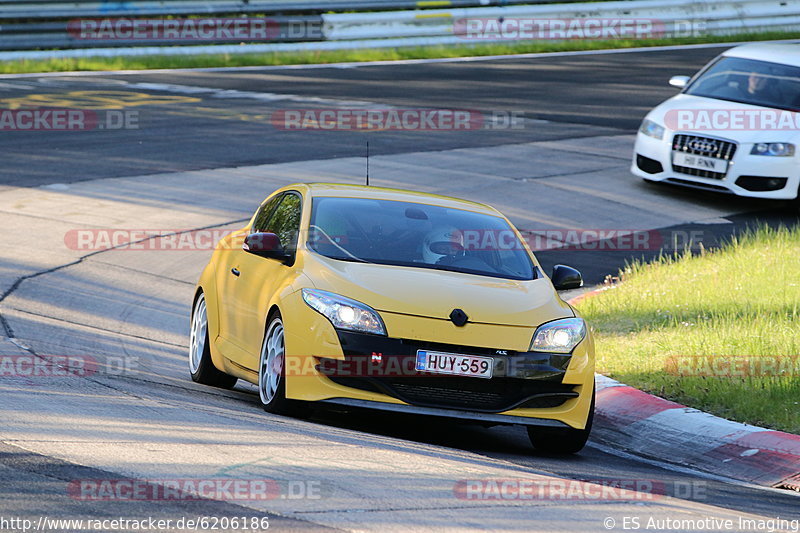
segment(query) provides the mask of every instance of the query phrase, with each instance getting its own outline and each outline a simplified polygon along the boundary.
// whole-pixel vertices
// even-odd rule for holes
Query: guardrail
[[[96,23],[107,20],[117,24],[124,20],[128,20],[146,23],[151,28],[158,24],[166,23],[171,20],[166,18],[134,19],[112,17],[108,19],[94,18],[76,18],[66,21],[17,24],[3,24],[0,30],[0,50],[23,50],[57,48],[127,47],[149,45],[158,45],[167,46],[177,44],[193,44],[191,38],[178,40],[153,36],[146,38],[126,38],[120,35],[113,38],[82,36],[81,24],[85,22]],[[265,41],[276,42],[307,42],[324,40],[321,16],[290,16],[282,15],[265,18],[249,18],[213,17],[193,20],[202,20],[203,25],[200,30],[216,37],[202,40],[209,44],[238,43],[243,40],[224,26],[233,22],[242,22],[251,29],[256,27],[256,22],[260,22]],[[226,30],[230,37],[226,39]]]
[[[652,31],[664,37],[683,36],[689,31],[717,35],[764,31],[790,31],[800,29],[800,0],[744,0],[716,2],[691,0],[646,0],[540,5],[520,5],[504,7],[418,11],[403,11],[387,13],[326,14],[322,16],[324,24],[323,31],[326,40],[349,40],[397,37],[454,37],[454,41],[466,42],[471,38],[467,33],[469,20],[477,21],[520,19],[535,21],[598,19],[649,20],[657,26]]]
[[[468,7],[492,5],[504,5],[535,2],[520,0],[338,0],[141,0],[115,1],[20,0],[0,0],[0,19],[43,19],[118,16],[174,16],[228,14],[286,14],[296,13],[315,14],[334,12],[423,9],[450,7]]]
[[[168,39],[148,38],[132,40],[117,39],[113,41],[77,38],[69,26],[77,21],[89,19],[118,20],[125,19],[140,20],[147,18],[201,17],[223,19],[230,17],[251,17],[255,15],[280,28],[268,40],[272,42],[322,41],[322,13],[349,11],[361,12],[381,10],[428,9],[446,7],[465,7],[521,3],[527,0],[301,0],[297,1],[277,0],[140,0],[118,1],[0,0],[0,50],[27,50],[34,49],[144,46],[176,44]],[[204,40],[208,44],[249,42],[235,38],[226,39]],[[305,27],[305,32],[291,32],[291,25]]]
[[[54,48],[92,48],[84,50],[9,52],[1,54],[4,59],[130,55],[173,55],[223,53],[231,54],[296,50],[312,50],[462,44],[505,41],[506,35],[470,35],[470,21],[495,22],[494,28],[518,19],[532,21],[649,20],[656,26],[649,38],[695,35],[722,35],[766,31],[796,31],[800,26],[800,0],[742,0],[714,2],[691,0],[639,0],[592,2],[522,4],[504,0],[350,0],[311,0],[295,2],[280,0],[216,0],[209,2],[194,0],[134,0],[123,2],[58,4],[50,0],[0,0],[0,18],[10,19],[0,26],[0,50],[28,50]],[[268,20],[273,30],[266,39],[221,38],[197,40],[173,40],[160,37],[97,39],[76,36],[74,24],[94,18],[113,21],[146,19],[164,22],[166,14],[188,20],[205,16],[212,26],[228,20]],[[377,11],[344,13],[327,12],[345,8]],[[410,5],[418,9],[378,11],[402,5]],[[18,22],[12,19],[32,12],[40,14]],[[485,7],[460,7],[487,3],[504,4]],[[446,9],[436,8],[444,3],[448,5]]]

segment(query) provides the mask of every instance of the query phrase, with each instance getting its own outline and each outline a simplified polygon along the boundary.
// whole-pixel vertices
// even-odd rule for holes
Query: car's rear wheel
[[[272,413],[283,414],[288,412],[290,405],[285,396],[285,353],[284,328],[280,312],[276,311],[270,317],[262,345],[259,364],[258,382],[259,394],[262,405],[265,410]]]
[[[572,428],[557,428],[533,426],[528,426],[528,434],[534,448],[538,451],[555,454],[573,454],[581,451],[584,447],[588,439],[591,432],[593,422],[595,407],[594,390],[587,421],[585,428],[580,430]]]
[[[189,354],[189,368],[193,381],[203,384],[223,388],[231,388],[236,384],[237,378],[226,374],[217,369],[211,360],[208,326],[208,318],[207,307],[204,294],[200,293],[197,299],[192,313]]]

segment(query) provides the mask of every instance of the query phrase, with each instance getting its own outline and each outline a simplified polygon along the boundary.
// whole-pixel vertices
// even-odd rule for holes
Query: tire
[[[591,404],[585,429],[579,430],[572,428],[557,428],[533,426],[528,426],[528,434],[534,448],[538,451],[552,454],[565,455],[578,453],[583,449],[590,435],[593,422],[595,407],[595,398],[593,389]]]
[[[193,381],[206,385],[228,389],[232,388],[239,379],[222,372],[215,367],[211,359],[208,326],[207,309],[204,294],[200,293],[195,303],[192,314],[189,353],[189,369]]]
[[[289,414],[293,403],[286,399],[285,392],[285,350],[283,322],[279,312],[275,311],[270,316],[263,341],[259,361],[258,381],[259,397],[265,411],[276,414]]]

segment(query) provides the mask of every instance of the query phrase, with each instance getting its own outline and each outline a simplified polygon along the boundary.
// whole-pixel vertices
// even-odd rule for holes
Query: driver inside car
[[[778,100],[780,96],[778,92],[776,81],[766,74],[755,72],[751,72],[747,78],[747,81],[743,88],[746,95],[766,101],[774,101]]]
[[[461,258],[465,257],[465,251],[463,234],[455,228],[449,227],[440,227],[429,232],[423,240],[423,258],[424,262],[432,265],[451,265]]]

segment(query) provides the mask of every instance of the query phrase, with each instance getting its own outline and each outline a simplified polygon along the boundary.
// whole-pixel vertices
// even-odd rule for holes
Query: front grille
[[[469,387],[449,386],[443,383],[439,385],[430,385],[422,383],[403,382],[395,381],[394,383],[385,383],[400,396],[407,399],[410,403],[489,410],[493,410],[502,406],[504,395],[498,391],[485,391],[465,390]],[[426,378],[418,378],[424,380]]]
[[[344,359],[319,358],[318,370],[336,384],[365,391],[382,393],[414,406],[457,409],[490,413],[502,412],[519,407],[539,408],[558,407],[568,400],[578,396],[574,386],[561,383],[571,359],[569,354],[526,352],[444,344],[407,339],[393,338],[340,330],[336,330],[344,355]],[[443,375],[417,371],[415,365],[418,350],[487,356],[494,360],[493,377],[489,379]]]
[[[485,379],[450,376],[423,376],[403,378],[358,378],[333,376],[330,379],[338,384],[371,392],[381,392],[410,404],[423,407],[447,408],[486,412],[501,412],[519,407],[534,408],[548,408],[560,406],[566,401],[578,396],[573,386],[554,381],[508,378],[499,378]]]
[[[713,138],[693,135],[679,134],[674,136],[672,146],[673,151],[681,152],[695,155],[723,160],[730,162],[733,158],[737,147],[736,143]],[[673,170],[680,173],[694,176],[715,179],[723,179],[727,173],[691,168],[673,164]],[[706,143],[714,146],[714,150],[698,150],[692,147],[693,143]]]

